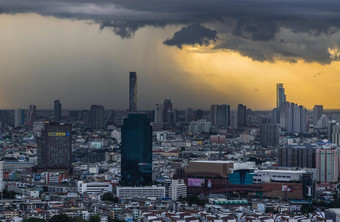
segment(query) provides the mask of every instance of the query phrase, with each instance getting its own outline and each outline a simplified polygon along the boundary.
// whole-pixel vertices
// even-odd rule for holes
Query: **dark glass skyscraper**
[[[137,76],[136,72],[130,72],[129,75],[129,112],[137,112]]]
[[[68,172],[72,169],[72,151],[71,146],[72,142],[71,133],[71,124],[57,123],[52,123],[46,122],[42,131],[41,137],[39,141],[38,152],[38,169],[41,171],[48,171],[50,170],[55,171],[64,170]]]
[[[152,128],[150,125],[150,121],[146,115],[147,114],[140,114],[134,113],[128,115],[128,118],[125,118],[121,130],[121,185],[136,186],[150,185],[152,182]]]
[[[61,105],[60,100],[55,100],[54,103],[54,121],[59,122],[61,121]]]

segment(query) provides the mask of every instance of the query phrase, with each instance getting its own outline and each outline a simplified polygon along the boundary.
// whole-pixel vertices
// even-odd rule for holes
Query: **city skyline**
[[[209,109],[210,104],[244,104],[255,110],[269,110],[275,106],[275,84],[284,82],[288,101],[294,101],[311,109],[316,104],[321,104],[327,109],[340,109],[340,102],[337,98],[340,83],[339,45],[340,40],[338,18],[334,10],[340,5],[329,0],[298,3],[289,0],[276,3],[261,1],[227,4],[221,4],[217,1],[209,2],[200,0],[197,7],[192,7],[193,2],[190,0],[185,3],[163,1],[168,6],[163,8],[162,4],[149,0],[141,5],[134,1],[124,2],[103,0],[94,2],[89,0],[78,0],[64,1],[50,0],[43,5],[36,0],[5,0],[0,3],[0,25],[3,31],[0,41],[5,43],[0,52],[1,81],[0,86],[0,108],[24,108],[31,104],[44,109],[49,108],[51,100],[60,99],[65,107],[76,109],[88,107],[92,104],[101,104],[110,109],[126,109],[128,105],[128,72],[136,71],[139,77],[138,86],[138,103],[141,110],[150,109],[167,98],[172,98],[176,107],[182,109],[187,107]],[[292,13],[292,9],[303,9],[304,14]],[[270,12],[263,12],[263,8],[271,8]],[[252,4],[252,9],[245,7],[245,4]]]

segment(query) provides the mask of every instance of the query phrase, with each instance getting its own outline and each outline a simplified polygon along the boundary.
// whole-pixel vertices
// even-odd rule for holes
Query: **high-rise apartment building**
[[[137,76],[136,72],[130,72],[129,75],[129,112],[137,112]]]
[[[239,104],[237,108],[237,115],[238,127],[241,127],[246,126],[247,116],[247,109],[245,105],[241,104]]]
[[[41,137],[38,142],[38,169],[41,171],[64,171],[70,173],[72,168],[72,151],[71,144],[72,146],[71,129],[71,124],[60,123],[52,122],[46,122],[42,131]]]
[[[325,148],[327,149],[321,148],[323,149],[317,149],[316,152],[316,167],[319,174],[319,181],[322,183],[331,183],[338,182],[339,174],[339,149],[333,148]]]
[[[155,115],[154,122],[157,123],[162,123],[163,121],[163,108],[162,104],[156,104],[155,109]]]
[[[169,115],[169,111],[170,112],[172,112],[173,108],[173,105],[170,99],[165,99],[163,103],[163,122],[171,122],[171,120],[169,120],[169,117],[171,117],[171,113]]]
[[[212,125],[215,126],[223,128],[227,128],[230,126],[231,122],[231,117],[230,106],[225,104],[221,105],[211,105],[211,107],[210,112]]]
[[[187,188],[186,184],[185,184],[183,179],[172,179],[171,183],[169,187],[169,193],[168,195],[172,200],[176,201],[180,198],[186,198],[187,196]]]
[[[306,108],[300,105],[300,106],[296,104],[287,102],[285,102],[281,105],[280,112],[280,127],[284,129],[289,133],[306,133],[307,131],[306,112],[307,114]]]
[[[121,129],[121,184],[125,186],[137,186],[150,185],[152,182],[152,127],[150,126],[150,122],[148,118],[145,114],[139,113],[130,113],[127,118],[124,119],[122,128]]]
[[[55,100],[54,103],[54,121],[59,122],[61,121],[61,113],[62,107],[60,101],[61,100]]]
[[[90,127],[93,129],[104,129],[105,127],[105,110],[103,106],[99,105],[93,105],[91,106],[90,115]]]
[[[19,127],[25,125],[25,110],[21,109],[17,109],[16,111],[15,109],[15,127]]]
[[[283,83],[278,83],[276,89],[276,104],[277,108],[280,108],[283,103],[287,101],[286,100],[285,89],[283,87]]]
[[[322,115],[323,113],[323,106],[321,105],[315,105],[313,109],[313,125],[316,126],[318,121]]]
[[[33,123],[37,120],[36,111],[36,107],[35,105],[31,105],[30,104],[29,109],[27,113],[27,125],[33,125]]]
[[[275,124],[275,123],[273,124],[264,124],[260,126],[260,141],[261,145],[266,147],[269,146],[275,147],[279,145],[279,124]]]
[[[328,129],[328,135],[329,133],[328,137],[331,142],[337,145],[340,145],[340,127],[339,123],[338,123],[334,121],[333,121],[328,125],[330,125]]]
[[[312,145],[306,145],[296,146],[288,145],[286,146],[278,149],[278,163],[279,167],[300,168],[316,168],[316,147],[310,146]]]

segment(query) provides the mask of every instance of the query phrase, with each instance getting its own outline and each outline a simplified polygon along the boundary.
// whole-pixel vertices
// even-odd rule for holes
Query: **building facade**
[[[339,150],[335,148],[327,149],[321,148],[323,149],[317,149],[316,152],[316,167],[319,173],[319,181],[323,183],[338,182],[339,172]]]
[[[52,170],[52,171],[61,170],[70,172],[72,168],[72,151],[71,144],[72,146],[71,128],[71,124],[59,123],[52,123],[46,122],[42,131],[41,137],[38,143],[38,169],[46,172]]]
[[[279,145],[279,124],[264,124],[260,126],[260,141],[261,145],[266,147],[269,146],[275,147]]]
[[[105,127],[105,110],[103,106],[99,105],[93,105],[91,106],[90,117],[90,128],[95,129],[104,129]]]
[[[145,114],[140,114],[134,113],[128,115],[128,118],[125,118],[123,125],[121,129],[121,140],[122,138],[121,147],[121,184],[125,186],[137,186],[148,185],[152,183],[152,128],[149,120]]]

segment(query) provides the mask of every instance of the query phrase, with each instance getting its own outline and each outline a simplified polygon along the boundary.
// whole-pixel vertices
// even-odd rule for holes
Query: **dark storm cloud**
[[[212,30],[203,26],[204,25],[196,24],[192,24],[182,28],[180,31],[176,32],[172,38],[165,41],[163,43],[170,46],[176,46],[181,49],[183,45],[190,45],[194,46],[197,44],[201,46],[205,46],[210,44],[210,42],[216,42],[218,39],[216,30]]]
[[[183,25],[187,27],[181,29],[170,39],[163,41],[168,45],[175,45],[180,48],[184,45],[191,45],[196,44],[205,45],[210,40],[215,41],[219,35],[222,39],[214,48],[236,51],[243,55],[259,61],[275,61],[275,59],[281,59],[291,62],[302,59],[308,62],[318,62],[326,64],[338,59],[339,55],[340,37],[339,33],[340,23],[340,2],[336,0],[278,0],[274,1],[262,0],[185,0],[71,0],[1,0],[0,5],[0,12],[7,13],[19,13],[30,12],[63,18],[82,19],[91,20],[100,24],[100,28],[110,28],[116,34],[124,38],[131,38],[139,28],[147,26],[162,27],[169,25]],[[197,24],[193,26],[189,24]]]

